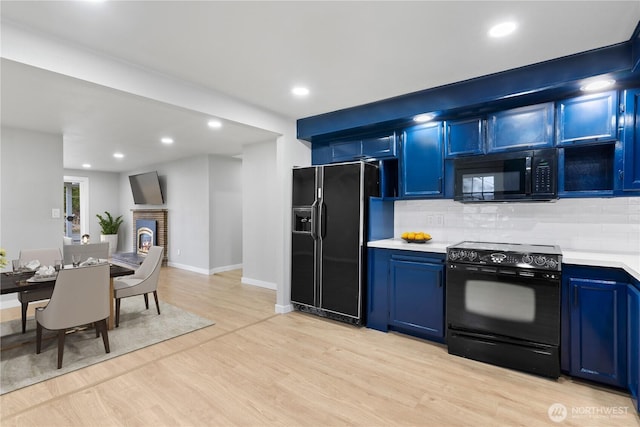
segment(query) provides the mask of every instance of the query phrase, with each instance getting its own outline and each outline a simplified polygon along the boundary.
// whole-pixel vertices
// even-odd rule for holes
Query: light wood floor
[[[553,381],[449,355],[444,346],[394,333],[387,334],[365,328],[358,328],[296,312],[283,315],[274,315],[275,291],[240,284],[241,271],[205,276],[171,268],[163,268],[159,293],[160,299],[216,321],[215,325],[120,357],[0,396],[2,426],[251,426],[274,425],[301,426],[401,426],[537,426],[552,425],[575,426],[638,426],[640,422],[626,393],[582,383],[565,377]],[[565,405],[570,413],[563,423],[553,423],[548,416],[548,408],[556,402]],[[7,309],[0,313],[2,320],[19,317],[19,309]],[[588,415],[602,409],[614,408],[623,415]]]

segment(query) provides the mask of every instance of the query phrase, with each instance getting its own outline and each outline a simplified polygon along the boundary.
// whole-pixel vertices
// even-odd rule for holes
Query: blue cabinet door
[[[557,102],[556,112],[557,116],[556,141],[558,146],[585,143],[610,141],[616,139],[617,133],[617,116],[618,104],[617,91],[610,91],[601,93],[586,95]]]
[[[636,190],[640,190],[640,89],[624,91],[624,105],[625,105],[622,140],[623,144],[622,175],[622,186],[624,191]]]
[[[312,165],[320,165],[327,164],[331,163],[331,147],[327,144],[312,144]]]
[[[370,328],[386,332],[388,329],[388,316],[389,312],[388,305],[388,281],[389,271],[390,251],[385,249],[368,248],[367,270],[368,274],[367,281],[367,314],[366,325]]]
[[[432,196],[442,196],[443,160],[442,155],[443,127],[442,123],[430,123],[424,125],[416,126],[403,131],[402,146],[402,155],[400,160],[401,176],[401,197]]]
[[[451,121],[445,123],[445,144],[446,150],[445,154],[447,158],[453,158],[461,155],[482,154],[484,149],[484,142],[483,121],[479,117],[474,119]]]
[[[362,155],[364,158],[383,159],[396,157],[396,147],[397,145],[395,132],[394,134],[376,137],[366,138],[362,139]]]
[[[331,153],[331,162],[340,162],[351,161],[362,157],[362,145],[361,140],[357,140],[353,141],[347,141],[335,142],[330,145]]]
[[[627,374],[626,370],[627,352],[626,340],[627,334],[627,311],[626,292],[628,284],[614,281],[588,279],[572,277],[569,281],[569,285],[571,312],[570,326],[571,354],[571,363],[570,374],[579,377],[621,387],[627,387]]]
[[[443,265],[439,264],[416,261],[393,259],[390,262],[389,325],[392,327],[422,336],[429,336],[442,340],[444,336],[444,312]]]
[[[497,152],[510,150],[549,147],[553,146],[554,103],[544,103],[498,112],[487,116],[487,148],[489,152]]]
[[[634,400],[634,404],[637,411],[640,411],[640,287],[629,286],[628,291],[628,311],[627,315],[628,323],[628,336],[627,340],[628,350],[628,387]]]

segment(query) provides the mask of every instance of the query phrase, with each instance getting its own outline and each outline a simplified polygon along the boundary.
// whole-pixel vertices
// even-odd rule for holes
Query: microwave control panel
[[[535,194],[556,194],[556,162],[554,157],[546,155],[545,150],[539,150],[534,153],[533,161],[532,192]]]

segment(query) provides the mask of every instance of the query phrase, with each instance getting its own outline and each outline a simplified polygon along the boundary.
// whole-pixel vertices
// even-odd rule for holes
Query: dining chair
[[[110,305],[109,285],[110,268],[108,263],[89,266],[65,269],[59,271],[50,301],[45,307],[36,308],[36,353],[41,354],[42,329],[57,331],[58,339],[58,357],[57,368],[61,369],[63,357],[66,331],[69,329],[94,323],[96,330],[96,338],[101,332],[106,353],[110,352],[107,329],[107,318],[109,317]]]
[[[161,266],[164,248],[160,246],[152,246],[143,262],[133,275],[115,278],[113,281],[114,297],[116,301],[115,326],[119,327],[120,309],[121,298],[124,298],[139,295],[144,295],[146,309],[149,309],[148,294],[153,292],[158,315],[160,315],[160,310],[157,292],[157,287]]]
[[[20,264],[25,265],[32,261],[37,260],[39,261],[41,266],[53,266],[56,260],[62,260],[60,249],[56,248],[44,248],[42,249],[29,249],[21,250],[19,256]],[[46,289],[42,289],[27,291],[22,291],[18,293],[18,299],[21,304],[22,316],[22,333],[26,333],[26,322],[28,305],[30,302],[34,302],[49,299],[52,293],[52,289],[48,288]]]
[[[99,243],[80,244],[64,245],[63,248],[63,254],[64,264],[72,264],[73,255],[80,255],[80,261],[83,262],[89,258],[104,259],[108,259],[109,243],[107,242],[103,242]]]

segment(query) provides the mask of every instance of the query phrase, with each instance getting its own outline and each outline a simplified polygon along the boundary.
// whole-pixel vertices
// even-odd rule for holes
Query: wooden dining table
[[[55,277],[50,280],[32,281],[27,280],[35,275],[35,271],[19,272],[20,273],[6,272],[0,274],[0,294],[7,294],[30,290],[53,288],[56,280]],[[113,278],[135,274],[135,270],[125,266],[110,263],[110,284],[109,288],[110,302],[110,313],[108,323],[108,328],[113,330],[114,324],[114,310],[115,302],[113,296]],[[65,268],[74,268],[68,266]]]

